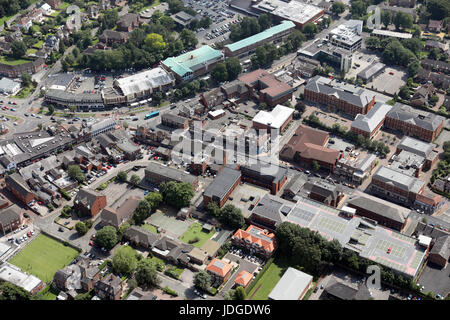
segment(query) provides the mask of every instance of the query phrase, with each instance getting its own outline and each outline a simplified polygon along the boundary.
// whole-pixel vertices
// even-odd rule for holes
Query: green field
[[[157,234],[158,232],[157,233],[157,228],[155,226],[148,224],[144,224],[141,226],[144,230],[145,229],[153,233]]]
[[[9,21],[15,14],[13,14],[9,16],[5,16],[1,18],[0,19],[0,25],[2,25],[3,26],[5,21]]]
[[[4,55],[0,56],[0,63],[10,65],[18,65],[30,62],[30,60],[22,59],[18,59],[7,56],[2,56]]]
[[[43,281],[47,283],[52,279],[56,271],[68,265],[74,258],[78,256],[78,251],[55,240],[45,235],[41,234],[8,262],[19,267],[24,271],[34,275]]]
[[[44,43],[44,40],[40,40],[35,44],[33,46],[34,48],[41,49]]]
[[[261,277],[247,296],[248,296],[250,300],[267,300],[268,296],[272,290],[281,278],[282,276],[289,266],[286,261],[279,259],[275,259],[266,271]]]
[[[189,226],[189,227],[183,234],[179,239],[184,242],[187,243],[197,237],[199,238],[199,241],[192,243],[194,246],[199,248],[209,239],[214,235],[215,231],[213,229],[212,231],[208,233],[202,231],[202,225],[198,223],[194,223]]]

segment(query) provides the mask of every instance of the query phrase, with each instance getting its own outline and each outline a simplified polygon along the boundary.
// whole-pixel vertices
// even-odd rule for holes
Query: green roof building
[[[162,63],[166,69],[172,71],[177,79],[182,81],[191,79],[206,73],[210,71],[215,64],[224,60],[223,53],[208,46],[205,45],[197,49],[185,53],[176,57],[172,57],[165,59]]]
[[[254,35],[231,44],[225,46],[225,56],[238,56],[249,53],[265,43],[272,42],[276,43],[281,41],[292,32],[295,28],[295,24],[291,21],[284,20],[278,25],[274,26],[259,33]]]

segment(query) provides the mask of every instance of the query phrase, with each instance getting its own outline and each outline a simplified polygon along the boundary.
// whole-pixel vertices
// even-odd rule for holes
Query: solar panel
[[[298,219],[304,220],[304,221],[309,223],[313,218],[315,215],[317,211],[312,210],[309,208],[300,208],[296,207],[292,212],[289,217],[291,219],[294,217]]]
[[[218,260],[217,259],[214,263],[214,266],[219,267],[217,268],[223,269],[225,265],[224,263]]]

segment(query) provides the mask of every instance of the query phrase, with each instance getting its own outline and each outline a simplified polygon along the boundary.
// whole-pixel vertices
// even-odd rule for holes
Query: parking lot
[[[431,291],[436,294],[439,294],[445,297],[446,295],[450,293],[450,283],[449,279],[450,273],[450,268],[447,264],[446,268],[442,269],[430,263],[428,263],[425,267],[418,281],[419,284],[424,287],[423,292],[427,293]]]
[[[153,225],[162,228],[167,234],[172,236],[176,238],[180,237],[189,227],[191,223],[189,220],[185,221],[180,220],[176,219],[176,210],[172,208],[163,206],[155,212],[149,218],[145,220],[145,223]]]
[[[387,93],[392,95],[399,91],[400,87],[406,84],[407,78],[407,72],[404,70],[399,69],[401,68],[386,67],[383,72],[376,77],[370,82],[366,86],[367,89],[375,89],[378,91]]]
[[[353,65],[350,69],[346,75],[346,78],[356,78],[358,73],[362,71],[369,66],[374,64],[380,61],[380,58],[373,54],[366,53],[362,52],[358,52],[354,54]]]

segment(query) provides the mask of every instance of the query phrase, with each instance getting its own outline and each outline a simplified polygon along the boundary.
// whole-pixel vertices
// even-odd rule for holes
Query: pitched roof
[[[241,171],[233,169],[225,166],[214,179],[206,188],[204,192],[204,196],[210,197],[214,200],[216,199],[221,200],[225,197],[237,181],[241,176]]]
[[[442,257],[447,260],[449,259],[450,255],[450,236],[446,235],[448,236],[443,236],[438,238],[430,252],[430,254],[436,254]]]
[[[251,280],[252,280],[253,276],[252,274],[245,270],[242,270],[237,276],[234,281],[235,283],[240,285],[246,287]]]
[[[14,204],[9,207],[1,211],[0,212],[0,225],[4,226],[11,223],[12,222],[17,220],[20,219],[21,215],[21,208]]]
[[[369,133],[372,133],[382,121],[384,121],[386,115],[392,108],[392,106],[382,103],[377,102],[373,107],[366,115],[358,114],[355,118],[351,125],[352,128],[356,128]]]
[[[139,244],[143,244],[150,247],[153,246],[158,239],[158,235],[157,235],[150,231],[134,225],[129,228],[126,231],[124,235],[126,238]]]
[[[223,261],[216,258],[214,258],[211,262],[206,268],[206,270],[222,277],[224,277],[230,272],[232,268],[231,264],[229,264]]]
[[[269,295],[269,300],[298,300],[307,287],[309,286],[313,279],[313,277],[308,274],[291,267],[289,267],[278,282]]]
[[[426,112],[418,111],[409,106],[400,103],[396,103],[390,111],[386,114],[386,118],[392,118],[401,121],[410,123],[427,130],[434,131],[443,123],[444,117],[430,113]]]
[[[75,198],[74,203],[80,203],[87,208],[92,208],[92,207],[99,197],[104,196],[106,196],[104,194],[91,189],[82,188],[79,192],[78,192]]]
[[[101,220],[111,224],[117,228],[126,220],[132,216],[139,203],[142,199],[135,196],[131,196],[121,204],[118,208],[114,209],[110,207],[106,207],[102,210],[101,215]]]
[[[263,248],[268,252],[273,252],[276,248],[276,242],[275,235],[253,225],[250,225],[246,230],[238,229],[233,236],[237,238]]]
[[[374,200],[369,198],[363,197],[358,197],[351,200],[347,203],[351,208],[352,206],[373,212],[377,214],[399,222],[404,224],[405,219],[397,209]]]
[[[12,188],[18,192],[23,196],[25,197],[27,194],[32,193],[27,184],[20,174],[16,172],[11,175],[6,176],[6,183]]]

